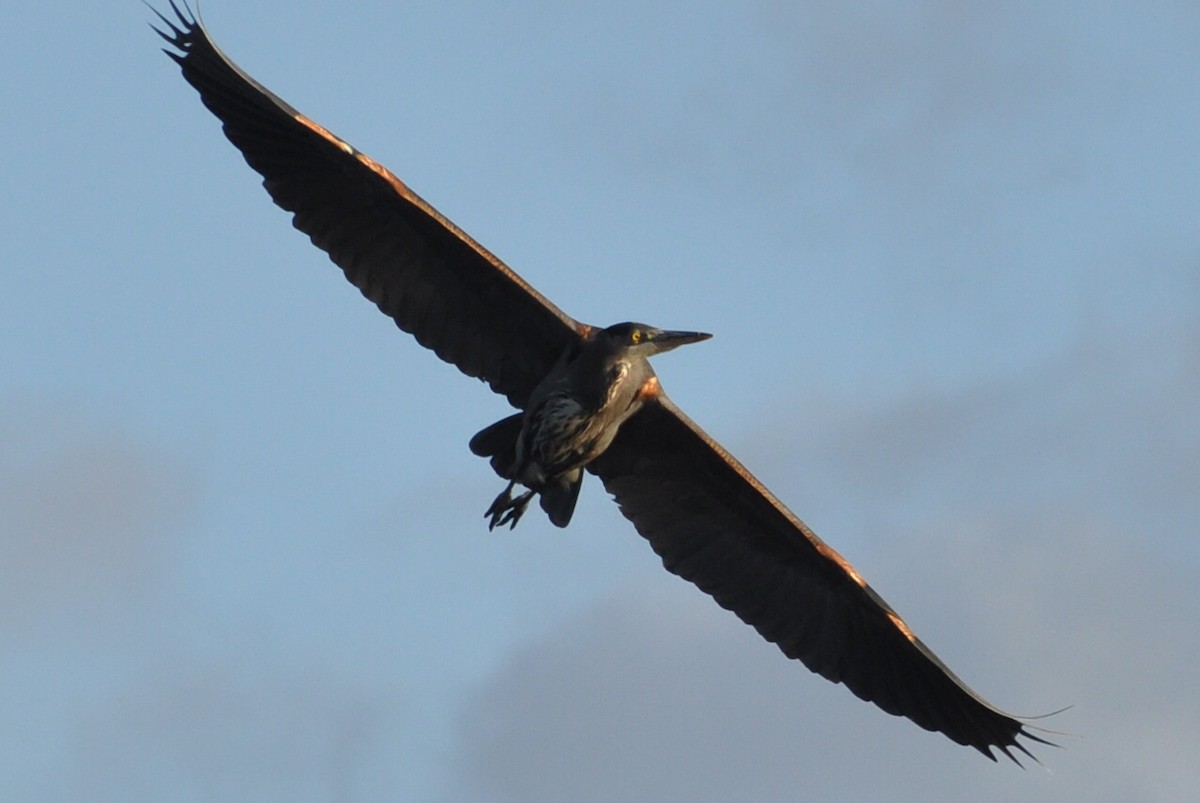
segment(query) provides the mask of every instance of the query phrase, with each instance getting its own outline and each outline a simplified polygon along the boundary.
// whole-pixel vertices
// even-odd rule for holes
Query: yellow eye
[[[636,329],[631,332],[630,339],[633,344],[637,344],[641,341],[643,334],[641,330]]]

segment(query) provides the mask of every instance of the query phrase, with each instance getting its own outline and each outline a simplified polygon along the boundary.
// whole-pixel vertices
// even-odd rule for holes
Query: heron
[[[172,18],[154,10],[164,27],[151,26],[169,43],[165,49],[263,184],[271,198],[368,299],[438,357],[491,387],[518,411],[476,433],[468,444],[508,485],[485,512],[489,528],[516,525],[535,496],[553,524],[563,528],[570,522],[585,473],[595,474],[670,572],[690,581],[793,659],[882,709],[997,760],[997,751],[1020,765],[1020,754],[1037,761],[1021,739],[1047,744],[1028,721],[993,706],[956,676],[840,554],[828,545],[668,397],[649,363],[651,356],[710,337],[707,333],[663,329],[631,321],[601,328],[573,319],[425,201],[386,168],[270,92],[224,54],[186,3],[171,2]]]

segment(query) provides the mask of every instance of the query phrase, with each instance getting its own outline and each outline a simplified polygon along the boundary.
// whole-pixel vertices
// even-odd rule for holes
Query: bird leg
[[[510,529],[514,528],[528,506],[535,492],[531,489],[514,498],[511,494],[516,481],[510,481],[506,488],[493,502],[485,513],[485,517],[490,517],[489,530],[505,524],[509,524]]]

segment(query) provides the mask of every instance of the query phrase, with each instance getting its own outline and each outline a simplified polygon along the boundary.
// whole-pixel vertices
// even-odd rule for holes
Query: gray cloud
[[[1190,543],[1186,533],[1200,514],[1200,501],[1190,492],[1200,475],[1200,423],[1195,414],[1200,396],[1199,334],[1193,326],[1175,326],[1137,333],[1095,332],[1069,354],[1047,360],[1024,374],[964,388],[947,395],[916,394],[886,410],[850,414],[821,439],[817,460],[790,460],[789,468],[801,472],[815,463],[830,472],[823,481],[855,493],[854,505],[884,515],[876,523],[900,520],[912,523],[922,509],[987,507],[997,510],[1056,509],[1107,521],[1145,541],[1165,545]]]
[[[109,602],[128,599],[130,594],[144,588],[155,566],[173,541],[168,536],[194,498],[194,476],[181,460],[147,446],[116,427],[102,424],[68,405],[14,399],[0,406],[0,486],[0,624],[10,629],[28,626],[57,611],[87,618]]]
[[[71,758],[59,774],[42,779],[42,793],[53,799],[126,800],[233,800],[328,801],[388,798],[404,782],[393,777],[386,754],[402,749],[390,728],[405,721],[405,714],[385,692],[355,684],[350,678],[310,668],[319,661],[312,655],[298,666],[281,665],[268,659],[228,657],[220,661],[166,661],[150,672],[134,676],[123,691],[79,708],[72,721],[73,747]]]
[[[1200,612],[1186,573],[1144,554],[1102,528],[1043,517],[1009,522],[993,531],[959,520],[921,538],[910,537],[875,559],[905,573],[903,610],[930,642],[954,645],[941,654],[991,697],[1030,713],[1069,703],[1076,708],[1042,724],[1082,735],[1057,737],[1066,750],[1038,749],[1053,775],[992,766],[977,755],[875,710],[783,658],[710,602],[685,591],[634,589],[523,650],[483,688],[461,717],[464,770],[472,800],[774,800],[794,797],[876,799],[1185,799],[1200,778],[1188,755],[1200,748],[1199,713],[1192,668],[1200,657],[1190,624]]]

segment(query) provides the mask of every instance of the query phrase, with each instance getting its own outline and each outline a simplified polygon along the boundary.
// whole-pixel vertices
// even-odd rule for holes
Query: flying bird
[[[571,318],[417,195],[393,173],[268,91],[221,52],[190,9],[171,0],[174,20],[154,11],[167,29],[154,28],[171,45],[167,52],[263,183],[271,197],[369,300],[424,346],[505,398],[519,411],[481,430],[468,444],[508,485],[485,512],[490,527],[515,526],[535,496],[555,526],[570,522],[585,471],[598,476],[625,515],[673,573],[695,584],[792,658],[880,708],[995,758],[994,748],[1018,763],[1014,750],[1034,758],[1018,737],[1050,745],[1029,731],[1029,724],[992,706],[954,675],[843,557],[819,538],[731,455],[682,412],[665,393],[647,359],[653,355],[709,337],[706,333],[667,330],[632,322],[597,328]]]

